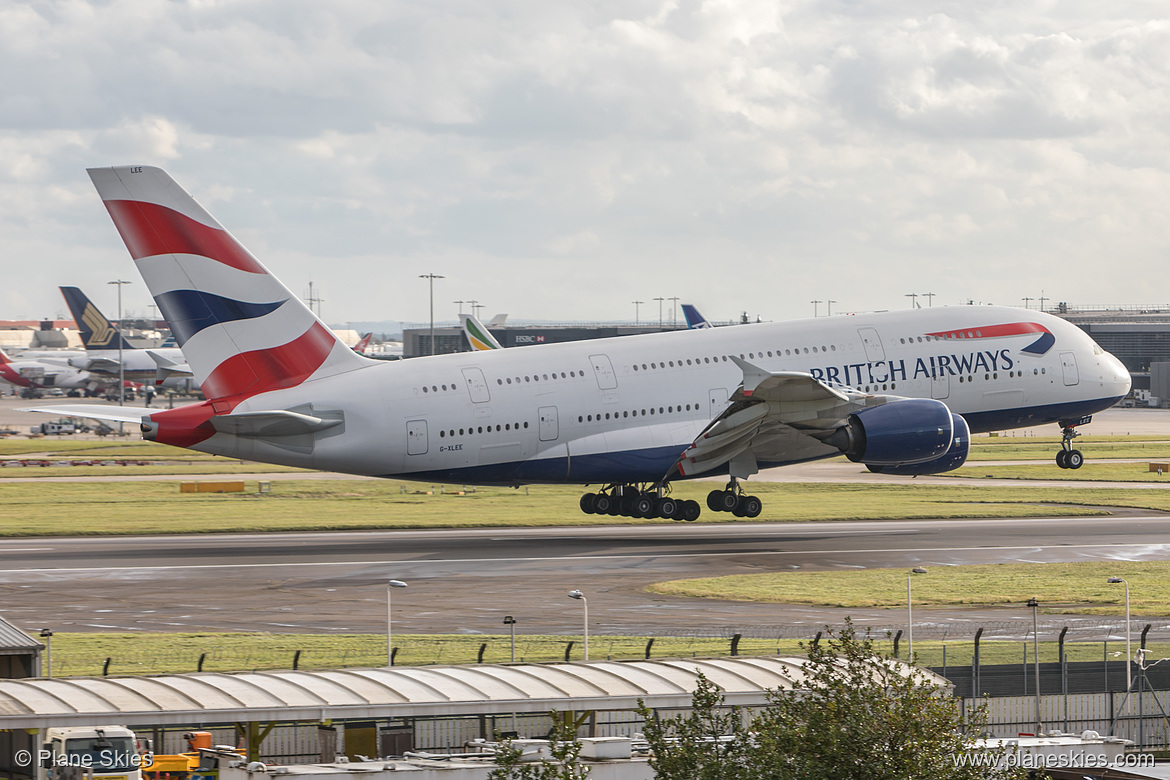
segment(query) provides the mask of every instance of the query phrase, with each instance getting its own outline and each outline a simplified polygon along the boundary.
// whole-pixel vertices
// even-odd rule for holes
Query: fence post
[[[197,672],[202,672],[204,663],[206,656],[206,652],[200,654],[197,665]]]
[[[973,683],[972,697],[977,698],[981,696],[980,661],[980,641],[984,628],[980,627],[975,633],[972,669],[972,685]]]
[[[487,643],[481,643],[478,653],[477,659],[477,663],[482,664],[485,652],[487,648]]]
[[[302,652],[299,648],[294,655],[292,666],[292,670],[298,670],[299,666],[299,660]]]
[[[111,661],[111,657],[107,657],[103,665],[102,676],[108,676],[108,671]]]
[[[899,651],[899,647],[900,639],[903,632],[900,628],[896,633],[893,640],[893,654],[896,659],[900,657]],[[819,639],[819,633],[818,636]]]
[[[1065,638],[1068,630],[1068,626],[1064,626],[1058,637],[1058,660],[1060,664],[1061,683],[1061,687],[1063,698],[1064,712],[1063,725],[1062,730],[1067,732],[1068,728],[1068,708],[1069,704],[1068,697],[1067,662],[1065,647]]]
[[[738,646],[743,634],[737,633],[733,635],[731,640],[730,653],[731,656],[738,656]]]
[[[650,659],[651,655],[651,650],[654,643],[654,639],[652,636],[647,642],[645,649],[645,659]]]
[[[566,646],[564,654],[564,661],[569,663],[570,659],[570,655],[572,648],[574,644],[574,641],[569,641]]]

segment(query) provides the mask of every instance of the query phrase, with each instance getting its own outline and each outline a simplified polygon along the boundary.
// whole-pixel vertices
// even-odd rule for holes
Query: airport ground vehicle
[[[50,728],[44,732],[43,743],[37,751],[37,763],[36,780],[55,780],[67,768],[78,768],[94,780],[142,780],[142,765],[150,762],[149,754],[140,753],[136,733],[123,726],[110,725],[86,727]]]

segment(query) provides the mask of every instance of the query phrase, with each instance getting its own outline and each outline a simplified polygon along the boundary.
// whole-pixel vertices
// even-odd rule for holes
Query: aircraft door
[[[490,401],[490,396],[487,383],[482,372],[479,368],[463,368],[462,373],[472,401],[475,403],[484,403]]]
[[[555,441],[559,435],[559,431],[558,412],[557,407],[551,406],[546,407],[540,407],[538,410],[539,426],[539,437],[540,441]]]
[[[600,389],[604,390],[615,389],[617,385],[616,377],[610,360],[607,355],[600,354],[590,356],[591,363]]]
[[[710,419],[714,419],[720,415],[727,406],[728,398],[728,393],[726,388],[714,388],[709,390],[709,405],[708,414]]]
[[[868,361],[876,363],[885,360],[884,349],[879,335],[875,329],[871,328],[859,328],[858,332],[863,344]]]
[[[950,377],[946,371],[942,370],[938,370],[935,376],[931,380],[931,398],[938,400],[944,400],[949,397]]]
[[[424,420],[416,420],[407,422],[407,455],[419,455],[426,454],[429,446],[428,443],[427,422]]]
[[[1079,382],[1079,373],[1074,352],[1062,352],[1061,357],[1064,386],[1076,386]]]

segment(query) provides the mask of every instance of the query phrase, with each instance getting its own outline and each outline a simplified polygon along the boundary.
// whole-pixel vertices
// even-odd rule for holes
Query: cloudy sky
[[[0,318],[52,316],[65,311],[56,286],[80,285],[112,314],[115,277],[135,280],[125,291],[125,310],[146,313],[149,298],[83,169],[136,162],[163,166],[298,294],[315,282],[327,321],[427,320],[426,272],[446,276],[435,284],[436,318],[454,318],[457,300],[479,299],[485,318],[502,311],[527,319],[615,320],[658,317],[656,296],[694,302],[712,319],[731,319],[743,311],[772,320],[812,316],[812,300],[835,300],[834,311],[906,308],[909,293],[935,293],[934,306],[968,301],[1021,305],[1024,296],[1083,304],[1168,302],[1170,21],[1165,2],[758,1],[355,0],[5,0],[0,7]]]

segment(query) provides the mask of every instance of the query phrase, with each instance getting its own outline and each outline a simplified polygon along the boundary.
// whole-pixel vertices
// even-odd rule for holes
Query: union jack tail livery
[[[227,409],[243,399],[259,393],[296,386],[307,380],[343,373],[367,365],[369,361],[349,349],[317,317],[162,169],[142,166],[89,169],[90,176],[162,314],[166,318],[207,399],[225,400]]]

